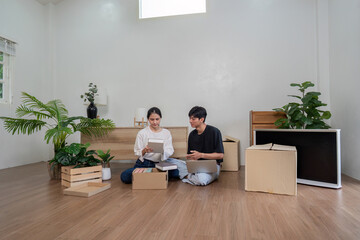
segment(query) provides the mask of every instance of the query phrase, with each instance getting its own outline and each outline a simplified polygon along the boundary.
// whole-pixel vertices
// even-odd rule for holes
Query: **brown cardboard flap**
[[[228,142],[240,142],[240,140],[236,138],[228,136],[224,136],[225,140],[223,141]]]
[[[296,147],[293,146],[283,145],[269,143],[267,144],[257,145],[253,145],[246,149],[253,150],[266,150],[283,151],[296,151]]]
[[[271,143],[267,143],[269,144],[255,145],[250,146],[252,147],[250,147],[246,149],[253,150],[271,150],[273,144]]]
[[[284,145],[274,144],[271,149],[271,150],[284,151],[296,151],[296,148],[297,147]]]

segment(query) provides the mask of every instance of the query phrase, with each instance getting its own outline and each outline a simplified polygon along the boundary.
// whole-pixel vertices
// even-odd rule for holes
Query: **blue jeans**
[[[144,162],[143,162],[138,159],[135,164],[133,168],[131,168],[127,169],[121,173],[120,178],[122,182],[128,184],[132,183],[132,173],[135,168],[155,168],[155,163],[152,161],[144,159]],[[178,169],[174,169],[176,170],[168,170],[169,178],[179,178],[179,173]]]

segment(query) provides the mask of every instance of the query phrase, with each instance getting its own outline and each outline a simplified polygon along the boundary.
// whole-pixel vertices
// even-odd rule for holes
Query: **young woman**
[[[147,115],[149,126],[139,131],[136,138],[134,149],[135,155],[137,155],[138,159],[135,164],[134,167],[126,170],[121,174],[121,181],[128,184],[132,182],[132,173],[135,168],[154,168],[156,163],[166,160],[172,155],[174,151],[172,143],[172,137],[170,131],[167,130],[160,127],[160,124],[162,116],[160,109],[156,107],[153,107],[148,110]],[[147,145],[149,139],[153,139],[160,139],[164,140],[164,150],[163,154],[159,153],[154,153],[152,149]],[[179,173],[177,169],[169,171],[169,177],[179,177]]]

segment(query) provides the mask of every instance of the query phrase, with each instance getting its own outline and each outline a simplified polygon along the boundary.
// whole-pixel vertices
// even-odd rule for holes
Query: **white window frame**
[[[0,104],[11,104],[12,102],[12,91],[13,71],[13,67],[15,58],[16,50],[16,42],[0,36],[0,52],[3,53],[3,61],[0,63],[3,64],[3,77],[0,81],[3,85],[3,95],[1,99],[0,97]]]
[[[12,56],[6,53],[0,51],[2,53],[3,53],[3,61],[0,61],[0,64],[3,64],[3,79],[0,79],[0,83],[2,83],[3,87],[3,95],[1,99],[0,97],[0,104],[10,104],[11,102],[12,97],[11,92],[11,87],[12,71],[11,64],[12,60]]]
[[[190,14],[202,13],[206,13],[206,0],[139,0],[139,19],[153,18],[160,17],[172,16]]]

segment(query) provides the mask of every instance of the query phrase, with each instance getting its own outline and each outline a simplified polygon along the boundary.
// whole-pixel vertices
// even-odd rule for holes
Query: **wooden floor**
[[[298,185],[298,196],[286,196],[244,191],[244,168],[239,172],[222,172],[219,180],[206,187],[191,186],[180,181],[170,181],[167,190],[131,190],[131,185],[122,184],[119,179],[120,172],[130,164],[116,163],[112,165],[112,188],[89,198],[64,196],[59,181],[49,180],[45,162],[7,169],[0,171],[0,239],[34,239],[38,240],[47,239],[201,239],[333,239],[360,239],[360,181],[344,176],[342,180],[343,188],[338,190]]]

